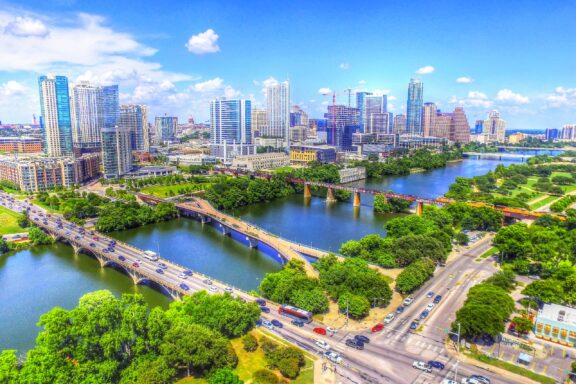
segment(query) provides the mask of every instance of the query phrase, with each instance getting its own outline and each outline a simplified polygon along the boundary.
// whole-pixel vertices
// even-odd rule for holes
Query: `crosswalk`
[[[423,372],[411,383],[414,384],[424,384],[439,383],[444,379],[453,377],[452,369],[455,367],[455,363],[451,357],[446,355],[440,355],[435,358],[435,360],[441,362],[445,365],[445,369],[441,371],[433,370],[431,373]]]
[[[407,333],[400,332],[394,333],[393,332],[383,335],[376,340],[379,345],[387,345],[404,344],[408,347],[417,348],[423,350],[427,350],[436,353],[441,353],[445,352],[444,344],[433,340],[428,340],[424,338]]]

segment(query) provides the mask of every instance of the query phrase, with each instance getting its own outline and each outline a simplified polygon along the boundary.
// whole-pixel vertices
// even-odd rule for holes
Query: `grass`
[[[484,259],[490,256],[495,253],[499,252],[498,248],[493,246],[480,256],[481,259]]]
[[[18,225],[17,220],[20,215],[4,207],[0,207],[0,235],[10,234],[15,233],[24,232],[25,230]]]
[[[41,207],[51,213],[59,212],[59,210],[52,208],[48,205],[36,199],[34,199],[33,198],[32,203]],[[62,206],[61,204],[60,207]]]
[[[183,183],[169,186],[159,185],[148,186],[141,189],[140,192],[151,195],[159,197],[165,197],[169,196],[171,191],[175,195],[180,195],[179,190],[187,188],[191,188],[193,192],[204,189],[210,184],[194,183]]]
[[[560,198],[559,196],[549,196],[533,204],[529,205],[530,210],[535,210],[544,206]]]
[[[471,351],[465,351],[466,354],[482,362],[508,371],[522,376],[543,384],[554,384],[557,382],[552,378],[548,377],[531,371],[525,368],[506,362],[486,356],[486,355]]]

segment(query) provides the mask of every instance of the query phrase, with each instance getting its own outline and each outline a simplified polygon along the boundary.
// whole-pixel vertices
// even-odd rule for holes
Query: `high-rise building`
[[[431,102],[426,102],[428,103],[424,103],[422,110],[421,122],[422,128],[422,136],[426,137],[431,136],[431,132],[434,126],[437,113],[437,108],[436,104]]]
[[[449,140],[459,143],[466,143],[470,142],[470,127],[465,113],[463,107],[456,107],[452,115],[450,127],[450,135]]]
[[[420,79],[411,79],[408,88],[407,110],[406,123],[406,133],[411,134],[422,134],[421,115],[423,103],[423,84]]]
[[[386,112],[381,113],[370,113],[367,127],[364,131],[364,133],[379,134],[387,134],[391,133],[389,129],[390,125],[389,120],[390,114]]]
[[[85,147],[99,147],[101,139],[101,130],[103,126],[102,97],[102,90],[100,87],[92,86],[89,82],[85,81],[77,84],[72,88],[71,97],[71,112],[73,128],[72,135],[74,146]]]
[[[552,141],[558,139],[559,137],[560,130],[556,128],[546,128],[545,135],[545,139],[548,141]]]
[[[564,140],[568,140],[572,141],[576,140],[576,124],[569,124],[563,126],[560,139]]]
[[[211,130],[211,144],[215,145],[236,143],[239,144],[250,144],[252,140],[251,133],[251,115],[251,101],[243,99],[226,100],[226,99],[211,100],[210,106]]]
[[[371,115],[374,114],[382,114],[386,113],[387,103],[387,95],[366,95],[363,100],[362,109],[359,109],[361,126],[361,132],[374,132],[370,126],[371,120],[372,122]]]
[[[483,127],[483,133],[486,133],[490,135],[490,141],[504,143],[505,141],[506,121],[500,118],[500,113],[496,110],[492,110],[494,111],[489,112],[488,117],[484,122]]]
[[[475,125],[474,133],[477,134],[483,133],[484,129],[483,131],[484,120],[476,120]]]
[[[290,127],[301,126],[308,126],[309,120],[307,113],[302,110],[299,106],[295,105],[296,106],[292,106],[292,110],[290,113]]]
[[[118,85],[102,86],[102,107],[103,127],[109,128],[118,126],[120,121],[120,113],[119,94]]]
[[[252,108],[251,111],[251,131],[252,141],[255,138],[260,136],[261,132],[265,131],[267,124],[267,113],[266,109]]]
[[[266,87],[267,103],[267,125],[265,129],[259,133],[261,137],[265,137],[282,138],[287,149],[289,146],[290,108],[290,88],[288,80],[283,82]]]
[[[45,144],[45,149],[48,156],[58,157],[72,155],[72,126],[68,85],[68,79],[64,76],[39,76],[39,90],[41,110],[41,124],[44,132]]]
[[[120,126],[126,128],[130,132],[131,142],[131,149],[135,151],[140,151],[149,152],[149,137],[147,115],[147,107],[144,105],[122,105],[120,109]]]
[[[360,111],[359,120],[359,124],[362,129],[365,130],[364,110],[364,106],[366,97],[372,95],[372,93],[370,92],[357,92],[356,95],[356,108]]]
[[[327,114],[325,112],[325,117],[328,122],[327,133],[327,143],[336,147],[346,149],[352,146],[352,133],[360,131],[359,120],[359,109],[342,105],[329,105]]]
[[[105,179],[113,179],[118,178],[132,170],[133,166],[132,158],[131,133],[127,127],[119,126],[114,127],[104,127],[101,132],[102,161]]]
[[[443,138],[449,140],[450,138],[450,133],[452,122],[452,113],[443,113],[438,110],[435,120],[434,125],[431,129],[430,136],[438,138]]]
[[[175,134],[177,129],[178,123],[178,118],[170,116],[157,116],[155,119],[155,125],[154,129],[155,137],[155,143],[158,145],[162,144],[166,142],[171,142],[175,140]]]
[[[406,115],[402,114],[397,114],[399,115],[394,116],[393,123],[393,133],[396,134],[402,134],[406,133]]]

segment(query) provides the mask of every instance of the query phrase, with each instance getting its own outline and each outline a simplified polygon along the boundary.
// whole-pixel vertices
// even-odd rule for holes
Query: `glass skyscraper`
[[[41,110],[41,122],[44,136],[45,146],[45,150],[48,156],[56,157],[72,155],[72,125],[68,85],[68,79],[64,76],[40,76],[38,80],[39,82],[39,91]]]
[[[165,142],[171,142],[175,140],[175,136],[178,123],[178,118],[171,116],[157,116],[155,119],[155,125],[154,129],[155,139],[155,143],[159,145]]]
[[[411,134],[421,134],[422,132],[421,115],[423,103],[423,84],[420,79],[411,79],[409,84],[408,93],[406,123],[406,133]]]
[[[365,131],[364,126],[365,128],[364,108],[365,102],[366,97],[372,95],[372,93],[370,92],[357,92],[356,95],[356,108],[360,111],[359,120],[359,124],[363,132]]]
[[[266,87],[267,113],[267,126],[260,132],[260,136],[267,137],[282,138],[286,148],[288,147],[289,141],[290,113],[290,88],[288,80],[283,82]]]
[[[122,105],[120,111],[120,126],[127,128],[130,133],[132,150],[149,152],[148,126],[147,117],[147,107],[143,105]]]
[[[252,140],[251,133],[251,100],[237,99],[231,100],[221,99],[219,100],[212,100],[210,104],[211,145],[232,144],[250,144]]]

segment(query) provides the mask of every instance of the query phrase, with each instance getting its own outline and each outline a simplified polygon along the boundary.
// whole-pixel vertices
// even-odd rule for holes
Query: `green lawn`
[[[486,252],[479,257],[482,259],[484,259],[490,256],[495,253],[499,252],[498,248],[496,247],[492,247],[486,251]]]
[[[52,213],[58,212],[60,211],[52,208],[48,205],[44,203],[37,200],[38,199],[34,199],[33,198],[32,203],[41,207],[45,209],[49,212]]]
[[[530,210],[535,210],[558,199],[561,198],[558,196],[549,196],[537,202],[529,205]]]
[[[168,186],[160,185],[148,186],[141,189],[140,192],[151,195],[159,197],[166,197],[170,195],[170,191],[172,191],[174,195],[180,195],[179,189],[180,190],[189,188],[193,191],[203,190],[211,184],[193,183],[184,183]]]
[[[17,220],[20,215],[4,207],[0,207],[0,235],[2,235],[22,232],[27,231],[18,225]]]

